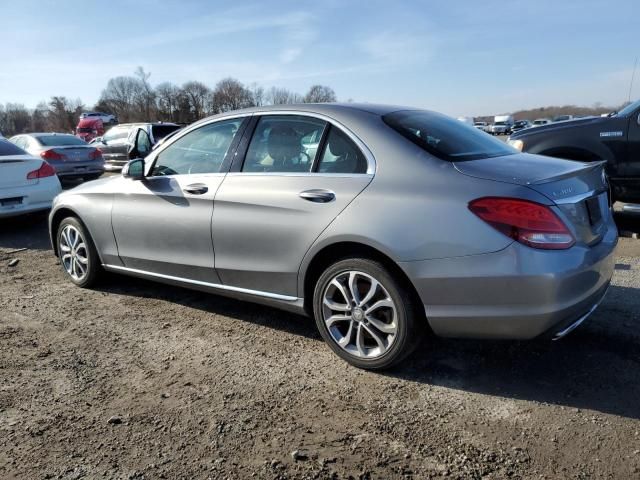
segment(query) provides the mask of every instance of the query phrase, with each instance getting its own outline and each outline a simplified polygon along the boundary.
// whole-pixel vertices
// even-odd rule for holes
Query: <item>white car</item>
[[[118,118],[114,115],[102,112],[83,112],[80,116],[81,120],[86,118],[95,119],[100,119],[104,125],[112,125],[118,123]]]
[[[29,154],[12,143],[4,139],[0,139],[0,218],[9,217],[27,213],[50,209],[54,198],[61,192],[61,185],[53,167],[43,160]]]

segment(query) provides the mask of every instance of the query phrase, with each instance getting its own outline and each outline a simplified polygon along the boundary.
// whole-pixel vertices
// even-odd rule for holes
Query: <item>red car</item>
[[[84,118],[79,120],[79,122],[76,128],[76,136],[82,139],[88,143],[95,138],[103,136],[105,131],[104,130],[103,122],[99,119],[93,118]]]

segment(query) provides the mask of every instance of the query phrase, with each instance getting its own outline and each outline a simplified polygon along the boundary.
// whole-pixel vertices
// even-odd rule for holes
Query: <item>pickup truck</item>
[[[640,203],[640,100],[628,105],[618,112],[614,112],[605,117],[589,117],[560,122],[514,132],[508,139],[508,143],[523,152],[538,154],[585,162],[606,161],[606,169],[612,193],[612,201],[619,201],[631,203]]]

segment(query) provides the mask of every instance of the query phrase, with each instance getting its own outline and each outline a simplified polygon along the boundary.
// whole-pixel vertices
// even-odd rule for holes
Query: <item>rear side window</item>
[[[365,174],[367,170],[367,160],[359,149],[347,135],[335,127],[331,127],[323,154],[318,166],[318,173],[325,173]]]
[[[477,129],[464,123],[435,112],[423,111],[398,111],[383,116],[383,121],[393,129],[434,156],[447,161],[464,161],[494,157],[519,153],[515,149]]]
[[[156,142],[161,139],[173,132],[181,128],[180,126],[174,125],[152,125],[152,134],[153,138]]]
[[[318,149],[319,141],[326,126],[326,122],[310,117],[286,115],[269,115],[260,117],[247,152],[242,170],[244,172],[262,172],[269,173],[292,172],[310,172]]]
[[[27,153],[23,150],[9,141],[0,138],[0,156],[15,155],[27,155]]]
[[[36,137],[38,143],[39,143],[43,146],[58,146],[81,145],[86,145],[86,142],[83,140],[71,135],[44,135]]]

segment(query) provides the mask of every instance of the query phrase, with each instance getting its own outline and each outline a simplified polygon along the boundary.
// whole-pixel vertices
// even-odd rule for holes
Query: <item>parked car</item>
[[[619,112],[603,117],[590,117],[573,120],[569,122],[557,122],[536,128],[515,133],[510,137],[509,142],[521,151],[586,162],[595,162],[606,161],[606,171],[611,184],[613,201],[640,203],[640,100],[629,105]]]
[[[46,161],[32,156],[22,149],[5,139],[0,139],[0,218],[2,218],[49,209],[55,196],[61,191],[61,186],[53,168]]]
[[[109,124],[113,125],[118,123],[118,118],[114,115],[102,112],[83,112],[80,116],[80,120],[87,118],[92,119],[98,119],[102,121],[104,125]]]
[[[479,129],[479,130],[487,132],[486,131],[488,126],[487,122],[481,121],[475,121],[474,124],[475,128]]]
[[[574,119],[574,116],[572,115],[557,115],[559,116],[555,116],[552,121],[555,122],[568,121]]]
[[[50,236],[66,277],[79,287],[91,287],[103,269],[221,294],[312,315],[323,338],[337,355],[360,368],[386,368],[408,356],[427,327],[437,335],[449,337],[528,339],[544,335],[561,338],[582,322],[602,300],[612,276],[617,237],[600,165],[523,154],[506,144],[436,112],[367,104],[308,104],[261,107],[211,117],[189,126],[152,152],[146,130],[136,130],[134,150],[148,156],[131,160],[119,175],[76,187],[58,196],[49,218]],[[307,151],[302,141],[321,131],[321,148]]]
[[[104,129],[103,122],[98,118],[85,118],[80,120],[76,128],[75,133],[77,137],[83,140],[88,143],[95,138],[103,136],[105,131]]]
[[[520,121],[515,121],[512,127],[511,128],[511,132],[514,132],[528,128],[532,126],[532,123],[528,120],[518,120]]]
[[[537,127],[545,125],[552,123],[550,119],[546,118],[540,118],[535,120],[534,120],[532,125],[533,127]]]
[[[182,128],[179,124],[167,123],[157,122],[159,123],[137,123],[121,124],[111,128],[105,133],[103,137],[95,139],[92,144],[101,150],[105,160],[105,169],[108,171],[119,171],[129,161],[128,152],[131,145],[129,139],[131,134],[140,128],[144,129],[153,145],[166,136],[171,133]]]
[[[71,134],[51,133],[31,133],[29,134],[22,134],[12,137],[10,141],[35,156],[47,161],[55,170],[58,177],[67,179],[80,177],[86,180],[92,180],[101,176],[104,171],[104,162],[101,152],[93,146],[88,145],[85,141]]]
[[[494,135],[507,135],[511,132],[511,128],[514,122],[512,115],[500,115],[494,117],[494,123],[489,127],[488,132]]]

